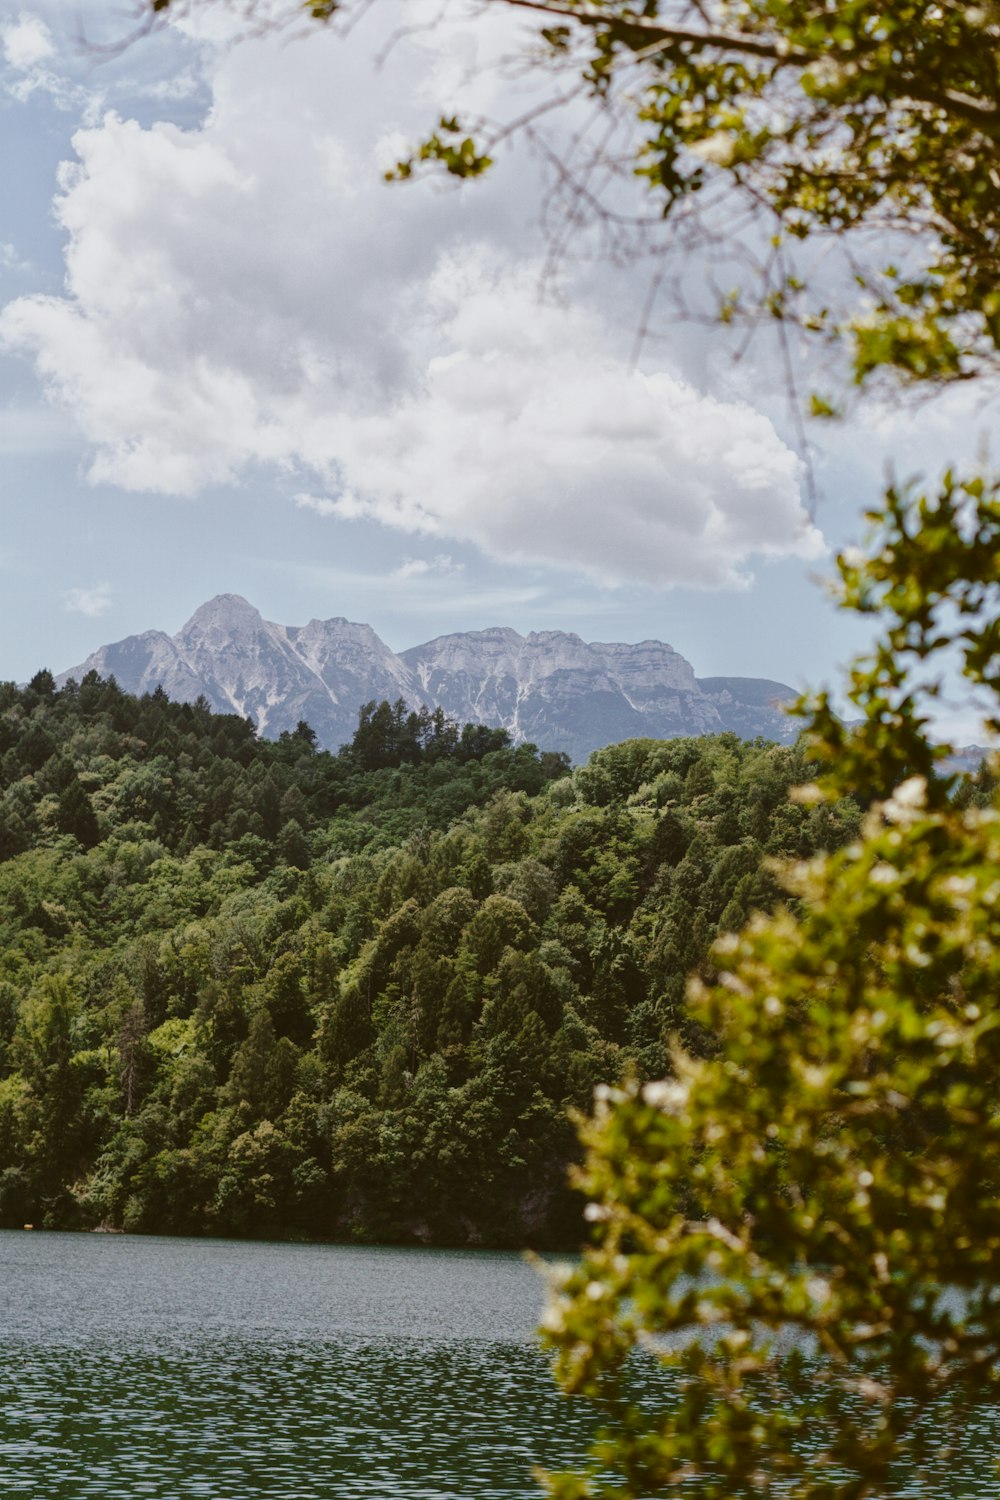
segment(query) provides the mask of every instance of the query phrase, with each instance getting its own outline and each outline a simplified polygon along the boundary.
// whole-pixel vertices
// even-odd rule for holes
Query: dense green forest
[[[353,742],[336,755],[317,751],[308,725],[272,743],[257,739],[249,722],[154,694],[137,699],[93,674],[60,690],[44,671],[25,689],[0,685],[0,1225],[109,1226],[145,1231],[508,1245],[556,1243],[574,1238],[579,1212],[563,1181],[576,1144],[566,1110],[588,1106],[596,1083],[664,1070],[668,1034],[681,1029],[696,1047],[682,1004],[686,974],[704,962],[713,937],[778,899],[766,856],[807,856],[851,837],[861,813],[855,801],[805,808],[788,800],[789,786],[809,779],[800,750],[732,737],[629,742],[598,752],[574,771],[563,756],[510,745],[507,734],[379,703],[365,707]]]

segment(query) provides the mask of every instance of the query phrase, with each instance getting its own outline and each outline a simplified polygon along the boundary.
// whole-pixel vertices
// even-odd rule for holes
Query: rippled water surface
[[[122,1497],[305,1500],[424,1500],[524,1500],[539,1493],[530,1476],[533,1463],[560,1467],[582,1456],[591,1420],[587,1409],[558,1395],[532,1335],[541,1307],[537,1274],[514,1255],[6,1232],[0,1243],[0,1495],[44,1500]]]
[[[582,1460],[593,1420],[589,1406],[558,1394],[533,1336],[542,1298],[537,1274],[514,1255],[53,1234],[0,1232],[0,1497],[26,1500],[184,1500],[357,1500],[530,1500],[538,1495],[531,1466],[568,1467]],[[951,1453],[922,1476],[900,1471],[892,1500],[1000,1500],[997,1467],[1000,1422],[991,1408],[947,1435]],[[650,1401],[665,1394],[661,1377],[648,1368],[636,1371],[636,1394]],[[944,1432],[946,1412],[927,1414]]]

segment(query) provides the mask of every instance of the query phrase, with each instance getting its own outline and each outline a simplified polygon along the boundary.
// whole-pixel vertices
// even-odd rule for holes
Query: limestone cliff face
[[[496,628],[441,637],[401,653],[426,695],[455,718],[505,724],[517,738],[531,740],[543,747],[563,749],[579,760],[601,745],[636,736],[668,737],[719,731],[724,727],[720,715],[698,687],[691,664],[669,645],[651,640],[636,644],[585,642],[575,634],[556,631],[533,632],[523,637],[508,628]]]
[[[249,716],[260,733],[273,738],[305,718],[327,748],[336,748],[352,736],[360,705],[372,699],[403,699],[412,706],[440,707],[453,719],[506,727],[514,738],[584,759],[594,748],[635,736],[672,737],[732,730],[744,737],[794,739],[795,725],[780,712],[780,702],[795,695],[780,683],[742,678],[697,679],[689,662],[669,645],[651,639],[636,644],[583,641],[578,635],[555,630],[521,634],[504,626],[445,635],[395,655],[369,626],[338,617],[297,627],[268,622],[240,595],[222,594],[202,605],[174,637],[153,630],[101,648],[58,680],[95,670],[140,695],[161,685],[171,698],[190,702],[202,694],[215,710]]]

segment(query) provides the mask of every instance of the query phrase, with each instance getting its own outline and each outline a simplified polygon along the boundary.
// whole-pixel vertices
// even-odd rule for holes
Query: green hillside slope
[[[247,722],[153,696],[136,699],[93,676],[59,691],[43,672],[26,689],[0,688],[0,1225],[116,1226],[145,1231],[507,1245],[559,1243],[576,1235],[578,1210],[563,1183],[576,1144],[566,1110],[587,1105],[596,1083],[663,1070],[668,1033],[689,1025],[681,1007],[686,973],[704,962],[713,935],[777,899],[763,856],[809,854],[847,838],[858,823],[854,803],[807,809],[787,801],[787,787],[808,778],[798,749],[722,736],[700,740],[633,741],[603,750],[571,774],[562,758],[507,744],[507,735],[384,704],[366,706],[354,742],[337,755],[316,752],[308,725],[272,744],[257,740]]]

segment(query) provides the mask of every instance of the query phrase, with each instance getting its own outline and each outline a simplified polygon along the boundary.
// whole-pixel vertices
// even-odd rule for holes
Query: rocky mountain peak
[[[369,625],[337,616],[295,627],[267,622],[249,601],[237,594],[223,592],[201,606],[174,637],[151,630],[104,647],[58,680],[93,670],[115,677],[124,689],[142,694],[161,684],[171,697],[190,702],[202,694],[216,710],[250,717],[260,733],[273,737],[307,719],[324,747],[335,748],[352,738],[360,706],[367,701],[402,698],[412,706],[440,707],[454,720],[507,727],[515,741],[527,740],[583,760],[592,749],[635,736],[670,737],[732,729],[745,737],[794,738],[795,727],[776,706],[792,690],[756,679],[696,679],[691,664],[672,647],[660,641],[587,643],[576,633],[557,630],[532,631],[525,637],[507,625],[447,634],[396,655]]]
[[[541,631],[530,631],[526,636],[518,638],[524,643],[529,645],[552,644],[563,642],[585,645],[582,639],[577,633],[550,629]]]
[[[215,649],[266,631],[267,627],[259,611],[242,596],[228,593],[218,595],[199,607],[173,639],[182,647],[186,644],[195,648],[202,645]]]
[[[260,611],[243,596],[233,593],[220,593],[198,607],[178,634],[183,634],[194,628],[204,628],[212,625],[262,619]]]

